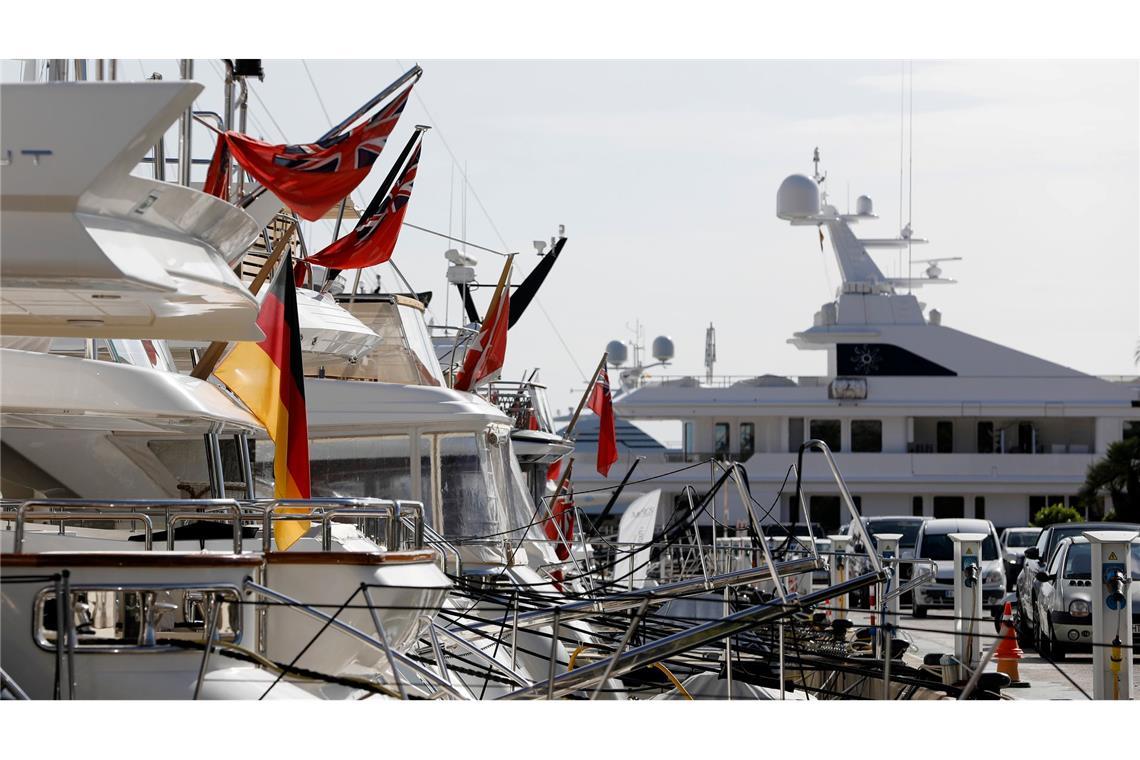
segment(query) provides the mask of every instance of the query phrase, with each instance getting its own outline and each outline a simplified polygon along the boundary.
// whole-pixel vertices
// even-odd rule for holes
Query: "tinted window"
[[[1039,536],[1039,532],[1019,532],[1008,533],[1005,537],[1005,545],[1012,548],[1019,548],[1034,546]]]
[[[1063,577],[1067,579],[1091,579],[1091,553],[1089,544],[1073,544],[1069,548],[1065,558]]]
[[[852,420],[851,425],[851,447],[853,452],[882,452],[882,422],[878,420]]]
[[[953,560],[954,556],[953,542],[948,534],[926,534],[922,540],[922,544],[918,551],[918,556],[938,561],[948,561]],[[997,546],[992,534],[983,541],[982,560],[994,560],[998,558]]]
[[[935,496],[933,499],[933,516],[936,518],[960,518],[964,517],[964,506],[965,502],[964,497],[956,496]]]
[[[911,547],[915,546],[920,524],[912,521],[881,521],[877,520],[866,525],[869,533],[873,536],[884,534],[902,534],[903,538],[899,541],[902,547]]]
[[[739,428],[740,444],[739,448],[741,461],[747,460],[754,452],[755,446],[754,423],[746,422],[740,424]]]
[[[812,420],[810,423],[810,437],[814,439],[819,439],[826,443],[833,453],[841,451],[840,420]]]
[[[729,450],[730,430],[729,423],[715,423],[714,428],[714,454],[721,455],[727,454]]]

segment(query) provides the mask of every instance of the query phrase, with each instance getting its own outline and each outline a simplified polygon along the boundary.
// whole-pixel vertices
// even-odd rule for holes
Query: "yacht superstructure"
[[[636,455],[645,456],[636,476],[647,478],[712,458],[743,463],[752,484],[770,500],[778,493],[801,442],[813,438],[828,442],[863,514],[990,518],[998,526],[1025,525],[1041,506],[1073,502],[1090,464],[1140,422],[1140,388],[1137,383],[1112,382],[1020,352],[945,325],[939,310],[926,308],[911,291],[920,287],[946,284],[937,259],[929,260],[925,277],[886,278],[868,251],[904,247],[920,242],[908,228],[894,238],[859,238],[853,227],[875,219],[870,198],[859,197],[855,214],[843,214],[821,197],[818,168],[815,177],[789,176],[776,193],[777,217],[828,240],[843,278],[835,297],[816,312],[811,325],[788,339],[796,348],[827,352],[827,375],[816,377],[786,377],[770,374],[742,377],[657,375],[639,380],[614,402],[619,415],[626,420],[675,420],[683,426],[683,448],[655,453],[618,443],[623,457],[609,478],[619,480]],[[832,534],[845,522],[837,494],[824,467],[808,458],[803,474],[810,518]],[[683,484],[700,476],[688,471],[661,478],[666,500],[677,497]],[[786,487],[771,522],[802,520]],[[739,500],[730,498],[725,514],[718,505],[718,518],[736,526],[745,517]],[[604,482],[584,469],[578,479],[583,488],[598,487]],[[588,443],[578,456],[591,456]]]

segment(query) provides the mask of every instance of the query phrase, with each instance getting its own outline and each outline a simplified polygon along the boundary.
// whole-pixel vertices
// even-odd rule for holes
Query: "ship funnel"
[[[791,221],[808,218],[818,215],[820,211],[820,197],[818,185],[811,179],[803,175],[796,175],[788,176],[781,184],[777,192],[777,207],[776,214],[778,218]]]

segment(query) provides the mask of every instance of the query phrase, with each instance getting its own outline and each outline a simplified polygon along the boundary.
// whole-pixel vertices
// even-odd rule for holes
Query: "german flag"
[[[239,342],[213,372],[229,389],[243,401],[266,428],[275,446],[274,474],[275,478],[274,497],[281,499],[305,499],[311,496],[306,409],[298,314],[294,279],[289,261],[280,264],[269,288],[264,295],[256,322],[267,338],[260,342]],[[286,520],[275,523],[274,534],[277,550],[285,551],[310,528],[308,521]]]

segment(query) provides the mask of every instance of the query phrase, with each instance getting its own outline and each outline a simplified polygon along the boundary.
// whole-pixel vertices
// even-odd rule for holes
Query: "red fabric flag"
[[[400,178],[393,186],[388,196],[379,206],[377,211],[359,224],[353,231],[306,260],[310,264],[314,264],[337,270],[364,268],[388,261],[392,256],[408,206],[420,158],[420,147],[417,146]]]
[[[473,343],[466,351],[462,367],[453,384],[455,390],[470,391],[477,383],[492,376],[500,371],[503,365],[506,350],[510,308],[509,299],[510,294],[509,277],[510,260],[506,265],[495,295]]]
[[[546,479],[549,481],[553,481],[557,482],[560,476],[562,460],[561,457],[547,467]]]
[[[556,556],[561,560],[569,559],[569,548],[568,544],[572,541],[574,533],[574,506],[572,490],[569,478],[573,467],[571,463],[563,493],[554,504],[544,525],[544,531],[547,538],[554,542]]]
[[[281,199],[287,206],[306,220],[315,221],[354,190],[367,175],[379,156],[405,107],[411,90],[410,85],[367,121],[349,130],[314,143],[299,145],[273,145],[234,131],[221,134],[204,186],[206,192],[224,198],[228,190],[228,156],[232,156],[250,175]]]
[[[615,428],[609,379],[607,370],[603,367],[599,374],[587,405],[599,418],[597,453],[597,471],[604,477],[608,477],[608,473],[611,467],[618,459]]]

